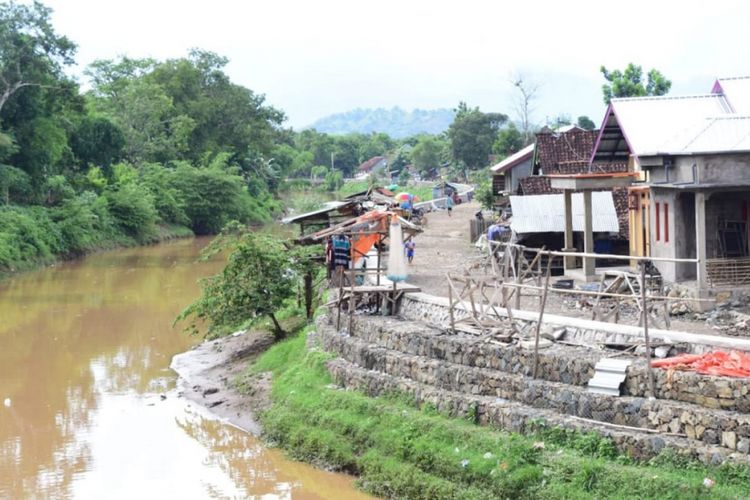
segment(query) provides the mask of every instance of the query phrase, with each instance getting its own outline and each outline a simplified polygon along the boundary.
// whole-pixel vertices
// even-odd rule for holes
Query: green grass
[[[610,441],[597,435],[546,427],[540,422],[537,436],[523,436],[473,424],[470,419],[447,418],[428,405],[416,409],[405,395],[371,398],[357,392],[330,388],[331,379],[325,367],[330,355],[319,350],[306,351],[306,331],[272,347],[248,369],[253,372],[273,371],[272,408],[261,416],[266,438],[288,451],[293,458],[356,474],[360,477],[357,484],[365,491],[384,497],[433,499],[438,498],[488,499],[493,498],[674,498],[747,498],[750,494],[750,468],[737,466],[708,467],[670,454],[664,454],[648,464],[639,464],[618,454]],[[705,477],[713,478],[717,484],[709,491],[702,484]]]

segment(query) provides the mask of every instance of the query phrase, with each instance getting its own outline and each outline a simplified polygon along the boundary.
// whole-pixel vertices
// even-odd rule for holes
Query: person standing
[[[449,217],[452,216],[452,209],[454,205],[453,197],[451,196],[447,196],[445,200],[445,206],[448,212]]]
[[[408,241],[404,243],[404,246],[409,264],[411,264],[413,260],[415,251],[415,247],[416,245],[413,239],[409,239]]]

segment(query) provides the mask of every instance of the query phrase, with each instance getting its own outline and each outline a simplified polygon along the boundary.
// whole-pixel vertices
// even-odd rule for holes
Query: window
[[[664,203],[664,240],[665,242],[669,242],[669,205],[668,203]]]
[[[655,211],[655,218],[656,236],[656,240],[659,241],[660,239],[660,203],[657,202],[655,205],[656,210]]]

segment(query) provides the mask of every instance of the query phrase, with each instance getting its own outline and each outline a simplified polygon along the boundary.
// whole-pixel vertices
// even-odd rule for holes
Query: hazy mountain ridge
[[[422,133],[437,134],[444,132],[454,119],[455,113],[452,109],[444,108],[429,110],[416,109],[408,111],[396,107],[389,109],[382,108],[372,109],[358,108],[347,112],[335,114],[319,119],[307,128],[313,128],[320,132],[335,134],[383,132],[395,138],[401,138]]]

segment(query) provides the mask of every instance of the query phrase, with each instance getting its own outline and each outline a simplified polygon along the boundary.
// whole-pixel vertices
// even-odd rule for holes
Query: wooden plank
[[[550,279],[551,271],[551,264],[548,260],[547,269],[540,307],[539,316],[536,327],[535,334],[534,353],[533,376],[536,380],[537,375],[538,361],[539,339],[541,326],[543,319]]]
[[[641,262],[641,295],[643,324],[643,332],[645,340],[645,347],[646,347],[644,356],[647,364],[647,372],[650,395],[652,398],[656,397],[654,381],[653,369],[651,365],[651,350],[648,326],[648,314],[646,287],[646,270],[647,262]]]

